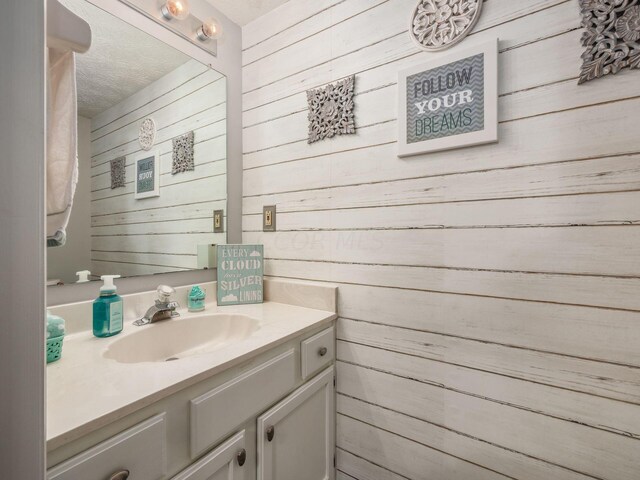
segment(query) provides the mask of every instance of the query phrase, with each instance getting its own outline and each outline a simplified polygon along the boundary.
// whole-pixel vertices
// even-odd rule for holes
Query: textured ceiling
[[[272,10],[285,3],[290,0],[206,0],[212,5],[219,10],[231,20],[238,25],[243,26]]]
[[[63,4],[88,22],[92,31],[92,46],[87,53],[76,56],[78,93],[78,114],[85,117],[91,118],[120,102],[189,60],[187,56],[149,35],[98,8],[84,0],[60,0]]]

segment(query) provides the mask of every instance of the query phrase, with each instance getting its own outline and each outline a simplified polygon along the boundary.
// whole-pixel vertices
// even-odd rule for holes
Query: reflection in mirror
[[[207,245],[226,243],[226,80],[224,76],[84,0],[62,0],[63,4],[90,24],[93,36],[92,46],[86,54],[76,55],[78,122],[78,182],[64,245],[48,248],[48,285],[73,283],[78,280],[76,272],[90,270],[92,280],[106,274],[133,276],[212,267]],[[219,213],[214,223],[214,211]]]

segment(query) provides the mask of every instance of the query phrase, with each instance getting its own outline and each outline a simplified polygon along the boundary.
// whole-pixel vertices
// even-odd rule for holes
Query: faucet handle
[[[164,303],[168,303],[171,296],[175,293],[175,289],[169,286],[165,285],[159,285],[157,288],[158,300],[159,302]]]

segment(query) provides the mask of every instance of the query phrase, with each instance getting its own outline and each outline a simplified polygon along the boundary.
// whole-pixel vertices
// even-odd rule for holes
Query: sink
[[[116,339],[110,344],[104,354],[106,358],[122,363],[161,362],[176,360],[201,353],[210,352],[246,338],[258,329],[258,321],[248,316],[237,314],[211,314],[207,315],[180,317],[138,327],[129,325],[129,330],[137,329],[133,332]]]

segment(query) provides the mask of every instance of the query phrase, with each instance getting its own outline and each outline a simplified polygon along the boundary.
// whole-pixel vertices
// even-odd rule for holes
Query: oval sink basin
[[[210,352],[234,342],[247,338],[250,334],[258,329],[258,321],[250,317],[237,314],[212,314],[206,315],[171,319],[160,321],[156,323],[142,326],[128,326],[136,331],[113,341],[104,353],[105,357],[122,363],[161,362],[176,360],[200,353]]]

